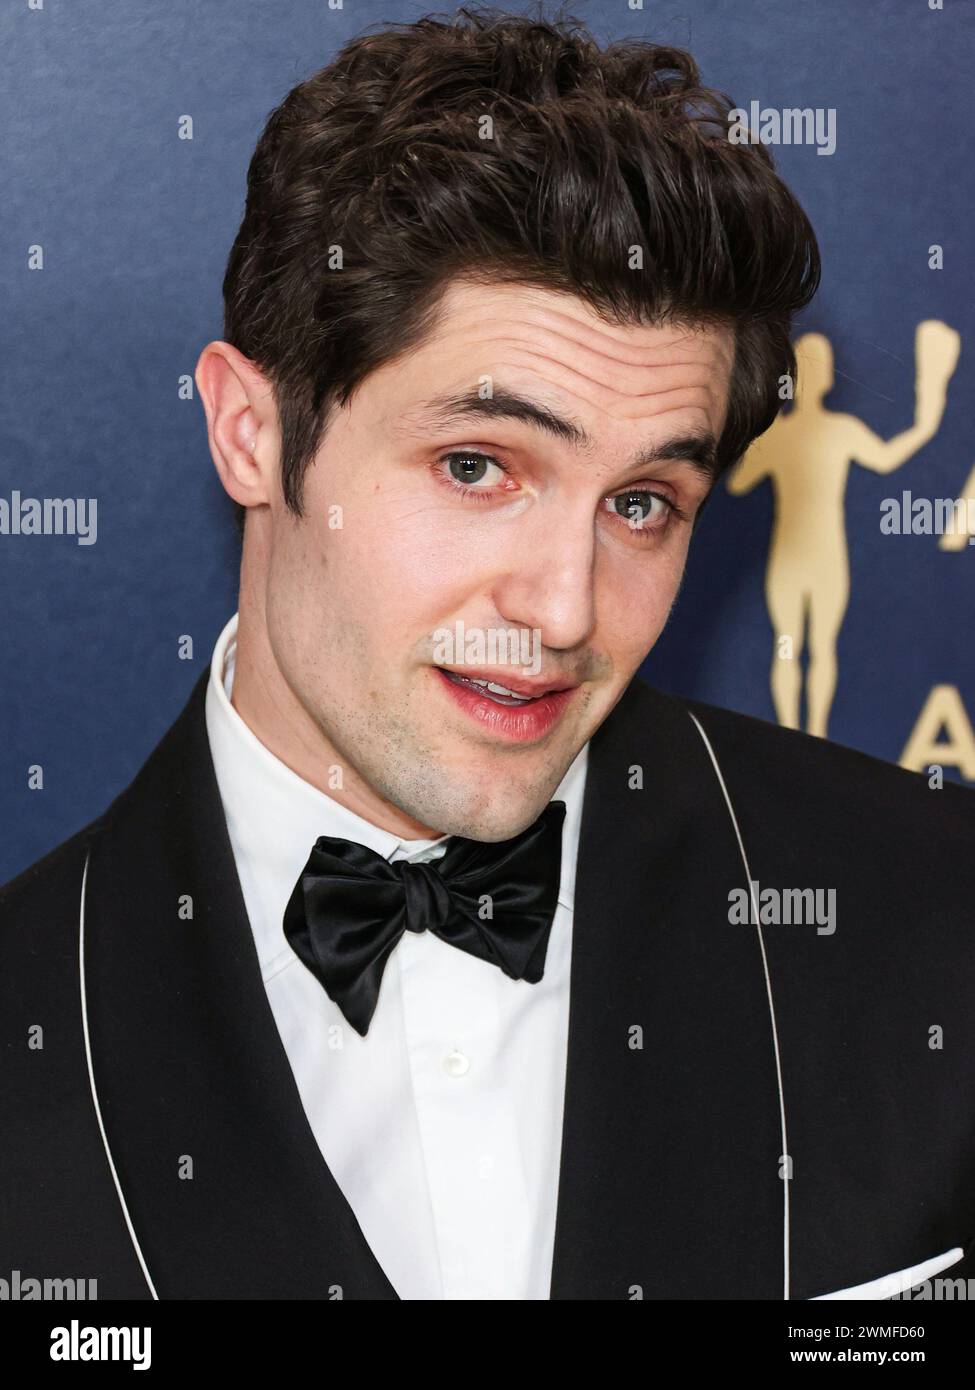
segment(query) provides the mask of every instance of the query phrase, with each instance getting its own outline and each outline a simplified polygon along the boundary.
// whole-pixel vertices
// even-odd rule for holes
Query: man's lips
[[[553,677],[526,678],[513,676],[507,671],[495,671],[483,668],[456,668],[438,667],[445,675],[481,691],[487,695],[497,695],[503,698],[507,694],[523,699],[538,699],[548,694],[574,689],[577,683],[563,678]]]
[[[449,668],[431,667],[454,705],[476,723],[483,734],[512,743],[531,744],[545,738],[562,717],[579,686],[560,683],[559,688],[555,689],[551,681],[520,681],[503,684],[505,690],[530,688],[536,692],[532,695],[511,696],[490,690],[482,674],[474,680]]]

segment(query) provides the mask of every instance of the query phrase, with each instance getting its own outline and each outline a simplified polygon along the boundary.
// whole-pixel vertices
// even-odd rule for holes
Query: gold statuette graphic
[[[855,416],[828,411],[821,402],[834,383],[832,349],[828,338],[818,333],[806,334],[796,342],[798,372],[794,405],[753,443],[727,482],[730,493],[740,496],[768,476],[773,485],[774,516],[765,581],[766,601],[775,636],[770,687],[779,724],[799,728],[802,690],[801,654],[808,644],[806,691],[806,732],[825,737],[837,680],[837,640],[849,600],[849,568],[845,520],[845,491],[850,464],[855,461],[877,473],[888,474],[908,460],[938,432],[944,412],[948,384],[958,360],[961,339],[956,331],[939,320],[926,320],[918,325],[915,336],[915,409],[912,427],[885,441]]]

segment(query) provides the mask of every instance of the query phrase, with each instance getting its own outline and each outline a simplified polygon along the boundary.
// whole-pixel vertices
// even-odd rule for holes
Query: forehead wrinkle
[[[569,386],[554,380],[557,389],[570,391],[589,404],[612,413],[605,404],[593,400],[585,390],[580,390],[575,383],[581,382],[604,397],[623,397],[633,400],[686,390],[705,390],[711,397],[715,394],[713,365],[696,359],[662,363],[653,368],[631,366],[627,374],[633,378],[632,387],[620,384],[620,371],[605,380],[583,371],[559,358],[552,357],[535,348],[526,353],[528,370],[533,370],[535,362],[548,364],[569,378]],[[646,370],[671,374],[673,370],[683,368],[709,368],[704,381],[685,381],[677,385],[663,385],[647,390],[645,380]],[[513,357],[509,364],[514,367],[522,365]],[[638,377],[643,378],[638,385]]]
[[[721,392],[716,377],[721,376],[730,344],[720,335],[677,325],[665,343],[646,344],[624,358],[591,345],[597,331],[585,322],[554,309],[536,309],[538,317],[569,324],[575,333],[557,331],[533,319],[527,322],[486,321],[482,308],[475,320],[470,304],[447,318],[439,344],[430,344],[438,356],[452,356],[460,339],[466,353],[500,355],[496,370],[486,361],[482,375],[493,381],[508,367],[537,374],[539,381],[494,386],[494,398],[482,398],[476,387],[434,397],[405,411],[395,432],[402,433],[422,432],[423,427],[479,414],[484,418],[506,416],[541,429],[590,454],[598,447],[581,422],[563,410],[557,400],[549,404],[537,398],[540,387],[543,398],[552,387],[615,419],[631,419],[640,402],[651,401],[663,410],[689,408],[710,416]],[[590,358],[582,369],[550,351],[572,343]],[[663,404],[670,395],[684,398],[671,407]],[[675,360],[668,355],[683,348],[690,353]]]
[[[589,305],[561,295],[553,296],[550,291],[535,293],[530,289],[500,285],[491,290],[490,299],[509,299],[518,294],[529,301],[532,312],[531,319],[511,316],[510,323],[517,330],[524,330],[527,322],[536,322],[542,331],[567,338],[578,345],[588,346],[596,337],[624,350],[619,358],[602,347],[590,347],[592,351],[626,365],[641,365],[643,353],[658,354],[672,350],[676,343],[700,344],[702,351],[706,351],[709,337],[722,337],[732,332],[732,325],[720,322],[695,323],[666,316],[655,322],[648,321],[624,323],[604,319]],[[461,305],[454,308],[452,316],[455,321],[469,319],[481,327],[485,318],[485,307],[461,300]],[[642,330],[656,334],[665,333],[669,336],[664,343],[635,344],[632,336]],[[496,324],[502,324],[510,312],[504,305],[493,319]],[[574,333],[562,326],[570,325]]]
[[[639,388],[635,381],[631,390],[621,387],[618,378],[605,382],[584,373],[564,362],[535,352],[534,357],[555,367],[568,381],[553,380],[557,389],[567,391],[581,399],[585,404],[614,418],[630,418],[626,413],[613,409],[614,398],[622,398],[629,404],[677,393],[703,392],[710,402],[717,402],[720,394],[719,385],[715,381],[715,373],[709,370],[704,380],[684,381],[678,384],[663,384],[647,390],[645,379]],[[659,372],[670,372],[672,367],[699,367],[707,365],[698,361],[661,365]],[[688,401],[687,408],[706,409],[700,403],[692,404]],[[642,369],[634,369],[634,376]]]
[[[517,322],[503,323],[494,319],[480,345],[490,346],[495,350],[507,346],[520,348],[544,360],[560,361],[550,355],[554,339],[605,361],[607,374],[622,371],[636,372],[643,370],[676,366],[698,366],[706,363],[711,354],[719,361],[731,356],[730,346],[719,336],[687,333],[661,343],[633,345],[632,351],[617,355],[578,336],[535,324],[536,332],[532,332],[532,322]],[[453,337],[463,337],[467,346],[471,328],[478,337],[485,326],[482,316],[470,323],[456,322],[444,328],[443,341],[447,342]],[[700,348],[695,356],[675,362],[667,359],[678,343],[686,348],[696,342]]]
[[[589,454],[595,451],[597,443],[577,419],[533,398],[531,386],[524,391],[498,384],[491,397],[482,397],[477,386],[429,398],[407,411],[393,428],[396,434],[421,433],[425,427],[445,426],[453,422],[472,417],[513,419],[542,430]],[[559,387],[570,390],[589,406],[614,417],[618,414],[606,401],[605,397],[622,396],[629,401],[638,401],[691,392],[703,392],[709,401],[716,398],[712,381],[664,385],[652,390],[621,392],[616,385],[605,385],[552,359],[547,358],[576,380],[571,387]],[[685,402],[686,408],[705,409],[704,405]],[[578,382],[584,383],[588,390],[579,390]],[[700,365],[695,362],[675,365]]]

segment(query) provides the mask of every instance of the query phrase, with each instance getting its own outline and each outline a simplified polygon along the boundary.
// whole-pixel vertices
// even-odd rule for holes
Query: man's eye
[[[657,528],[667,520],[674,505],[662,495],[644,490],[634,490],[606,499],[607,508],[616,514],[633,529],[637,531]]]
[[[447,464],[450,477],[456,483],[469,486],[480,484],[496,485],[504,479],[506,470],[494,459],[478,452],[465,451],[449,453],[440,461]]]

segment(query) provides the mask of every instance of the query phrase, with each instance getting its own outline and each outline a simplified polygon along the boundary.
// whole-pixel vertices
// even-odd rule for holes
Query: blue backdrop
[[[270,108],[365,26],[453,6],[385,0],[174,0],[78,4],[76,0],[7,0],[0,22],[5,127],[0,263],[3,291],[2,496],[97,498],[97,542],[80,546],[71,535],[0,535],[4,676],[0,693],[0,883],[94,817],[126,785],[183,703],[235,601],[238,548],[232,517],[210,464],[201,403],[182,391],[204,343],[221,335],[220,281],[242,211],[247,162]],[[825,402],[889,440],[914,420],[915,327],[939,319],[961,334],[961,352],[938,433],[888,478],[852,463],[844,495],[852,588],[837,647],[839,676],[828,736],[892,761],[901,760],[920,721],[928,739],[944,715],[945,776],[975,781],[974,545],[940,543],[937,535],[883,535],[877,511],[887,496],[960,497],[975,463],[969,408],[975,376],[971,66],[975,45],[975,7],[962,1],[890,0],[883,4],[690,0],[632,8],[628,0],[577,0],[571,8],[602,39],[636,36],[690,47],[710,84],[731,93],[741,107],[834,109],[836,152],[821,156],[814,145],[779,146],[772,153],[817,227],[824,259],[823,289],[795,331],[825,333],[835,354],[836,384]],[[775,502],[768,480],[737,497],[721,487],[699,527],[682,596],[644,674],[664,688],[774,719],[769,683],[773,638],[763,588]],[[193,636],[195,659],[179,660],[178,637]],[[43,767],[43,790],[31,789],[28,768]],[[180,119],[192,116],[193,139],[178,139]]]

